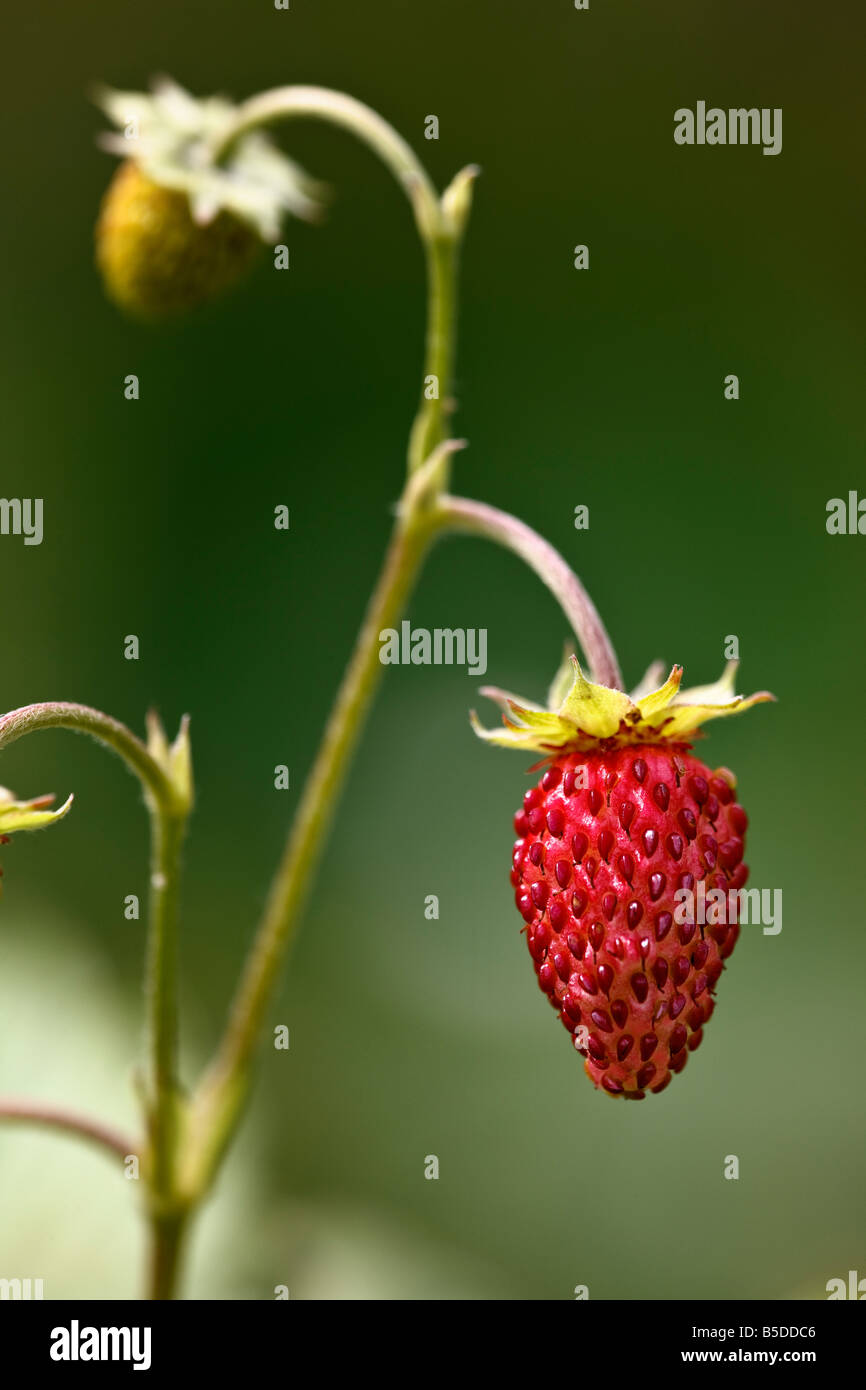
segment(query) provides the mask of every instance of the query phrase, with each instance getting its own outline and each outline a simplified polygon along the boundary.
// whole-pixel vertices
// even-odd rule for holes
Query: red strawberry
[[[560,675],[551,696],[556,712],[525,705],[498,691],[488,691],[507,708],[506,732],[481,734],[493,742],[554,752],[538,785],[527,792],[517,816],[512,878],[538,980],[586,1061],[587,1075],[610,1094],[635,1099],[663,1090],[703,1039],[703,1027],[713,1013],[717,981],[739,935],[736,894],[749,876],[743,860],[746,814],[735,800],[735,780],[724,768],[713,772],[690,752],[686,738],[702,721],[772,697],[763,692],[746,700],[733,696],[733,665],[715,687],[679,694],[680,668],[675,668],[664,687],[632,697],[586,681],[573,657],[573,684],[560,702],[565,683]]]
[[[702,1027],[713,1011],[713,990],[740,931],[737,925],[700,926],[684,920],[677,888],[695,893],[698,882],[727,891],[744,885],[748,871],[742,862],[746,817],[724,772],[713,773],[682,746],[640,745],[591,755],[567,754],[551,763],[538,786],[527,792],[514,824],[518,833],[512,877],[538,979],[587,1062],[587,1074],[610,1093],[640,1099],[646,1088],[660,1092],[702,1040]]]

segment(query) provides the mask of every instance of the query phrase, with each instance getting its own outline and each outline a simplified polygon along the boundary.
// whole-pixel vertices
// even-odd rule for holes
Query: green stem
[[[141,781],[157,805],[168,811],[174,808],[176,800],[175,790],[168,776],[152,756],[145,745],[126,726],[101,712],[86,706],[64,702],[45,702],[13,710],[0,718],[0,750],[26,734],[42,729],[60,728],[90,735],[118,754]]]
[[[182,1185],[196,1198],[210,1180],[232,1134],[248,1087],[250,1063],[317,855],[381,673],[378,634],[398,620],[434,532],[429,515],[430,492],[424,486],[423,465],[432,460],[436,474],[434,494],[444,485],[450,448],[444,443],[453,359],[457,248],[468,211],[468,187],[476,170],[463,171],[449,190],[452,205],[447,211],[426,172],[407,142],[376,111],[342,93],[319,87],[287,86],[261,93],[240,106],[211,149],[213,161],[225,161],[242,135],[263,126],[294,117],[317,117],[354,134],[382,159],[409,196],[425,253],[427,276],[427,328],[421,401],[409,439],[407,487],[382,570],[274,878],[264,912],[231,1009],[225,1035],[198,1092],[191,1154],[187,1154]]]
[[[266,906],[231,1009],[227,1028],[216,1057],[203,1082],[200,1097],[199,1149],[188,1180],[193,1191],[208,1181],[231,1136],[247,1089],[251,1059],[266,1022],[267,1012],[286,952],[299,919],[302,903],[372,698],[381,678],[380,633],[398,622],[435,531],[428,512],[420,508],[399,515],[381,572],[308,780],[282,857],[273,880]]]
[[[72,703],[50,702],[17,709],[0,718],[0,749],[28,733],[57,727],[91,735],[120,756],[142,782],[151,821],[151,862],[148,946],[148,1026],[151,1073],[147,1105],[150,1148],[147,1176],[151,1225],[153,1286],[163,1290],[172,1286],[183,1221],[178,1209],[176,1172],[178,1112],[177,1051],[176,923],[180,854],[191,795],[189,787],[181,786],[152,754],[148,747],[121,723],[92,708]],[[165,757],[170,766],[170,750],[165,746]],[[153,1296],[170,1297],[164,1291]]]
[[[151,1177],[152,1199],[157,1206],[171,1201],[174,1187],[173,1174],[177,1121],[177,917],[180,856],[185,827],[185,818],[157,812],[152,818],[152,833],[147,988],[152,1095],[151,1099]]]
[[[402,136],[372,108],[341,92],[314,86],[285,86],[266,91],[241,104],[210,150],[214,162],[225,161],[238,140],[253,130],[288,119],[301,117],[321,119],[350,133],[367,145],[385,164],[408,195],[425,252],[428,291],[425,383],[435,376],[436,386],[423,385],[421,402],[410,437],[408,457],[409,472],[417,471],[445,438],[447,421],[452,405],[450,394],[454,335],[455,286],[457,251],[468,204],[461,217],[448,214],[423,166]],[[462,171],[468,186],[476,170]]]
[[[171,1300],[175,1297],[180,1275],[180,1265],[185,1243],[189,1218],[185,1212],[170,1212],[154,1217],[151,1222],[150,1236],[148,1282],[148,1297],[152,1300]]]
[[[425,362],[425,375],[421,402],[411,431],[408,452],[409,473],[415,473],[445,440],[448,421],[453,410],[451,383],[453,367],[456,275],[458,243],[450,233],[436,235],[426,247],[428,287],[427,332]]]

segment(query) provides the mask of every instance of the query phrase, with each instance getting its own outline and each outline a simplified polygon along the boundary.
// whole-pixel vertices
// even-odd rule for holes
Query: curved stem
[[[114,1128],[60,1106],[24,1099],[0,1097],[0,1122],[25,1123],[60,1130],[93,1143],[124,1159],[138,1151],[130,1138]]]
[[[176,797],[170,780],[143,743],[124,725],[101,712],[86,706],[64,702],[47,702],[19,708],[0,717],[0,750],[26,734],[42,729],[60,728],[91,735],[118,754],[142,782],[159,806],[169,810],[174,809]]]
[[[373,150],[391,171],[408,195],[423,239],[427,239],[440,223],[439,200],[431,180],[409,145],[397,131],[372,108],[342,92],[317,86],[290,85],[270,89],[251,98],[237,107],[232,120],[220,133],[210,152],[214,162],[224,161],[241,136],[261,127],[294,117],[309,117],[322,119],[353,134]]]
[[[182,1220],[177,1211],[176,1172],[178,1109],[177,1067],[176,924],[180,854],[191,797],[189,788],[178,786],[145,744],[124,725],[95,709],[72,703],[50,702],[19,708],[0,718],[0,749],[26,734],[42,729],[60,728],[91,735],[118,754],[142,782],[151,822],[151,864],[148,945],[148,1034],[151,1069],[151,1089],[147,1102],[149,1153],[148,1182],[150,1197],[154,1280],[160,1288],[170,1287],[176,1266]],[[63,1123],[59,1118],[42,1122]]]
[[[558,600],[582,646],[593,680],[613,688],[622,689],[622,679],[615,651],[600,616],[583,585],[557,550],[522,521],[493,507],[468,499],[444,495],[438,499],[437,510],[441,523],[451,530],[484,537],[514,552],[530,566]]]
[[[315,86],[284,86],[266,91],[241,104],[210,150],[214,162],[225,161],[237,141],[250,131],[287,119],[302,117],[320,119],[349,132],[366,144],[388,167],[409,197],[425,252],[428,291],[426,351],[421,402],[411,431],[408,454],[409,472],[417,471],[445,438],[447,421],[452,407],[451,384],[454,331],[454,307],[457,251],[461,228],[454,219],[446,215],[436,189],[420,161],[404,138],[372,108],[342,92]]]

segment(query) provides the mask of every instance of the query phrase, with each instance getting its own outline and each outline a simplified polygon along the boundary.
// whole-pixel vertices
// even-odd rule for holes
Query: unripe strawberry
[[[101,145],[124,160],[105,195],[96,231],[96,258],[110,296],[127,311],[140,318],[159,319],[183,312],[229,288],[243,276],[263,245],[277,240],[285,213],[313,221],[321,208],[321,188],[257,129],[237,133],[237,108],[220,98],[196,99],[168,79],[155,83],[152,95],[102,90],[96,99],[122,132],[102,136]]]
[[[743,858],[747,817],[735,797],[735,778],[724,769],[712,771],[691,753],[688,738],[702,722],[772,697],[763,692],[746,700],[733,696],[733,663],[716,686],[679,694],[680,667],[662,688],[632,697],[585,681],[575,661],[573,683],[557,708],[544,711],[492,690],[507,711],[505,733],[477,731],[490,741],[548,752],[544,774],[516,816],[512,882],[538,981],[586,1061],[586,1074],[609,1094],[634,1099],[663,1090],[702,1041],[704,1027],[714,1010],[717,981],[739,935],[737,894],[749,876]]]
[[[245,275],[263,245],[255,230],[224,209],[205,226],[194,222],[187,193],[155,184],[131,159],[118,168],[105,195],[96,229],[96,258],[108,292],[121,308],[142,319],[160,319],[182,313],[226,291]]]

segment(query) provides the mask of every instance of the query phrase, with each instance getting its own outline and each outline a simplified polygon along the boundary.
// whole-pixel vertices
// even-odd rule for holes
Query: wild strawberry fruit
[[[137,318],[157,320],[179,314],[227,290],[245,275],[263,245],[254,230],[225,209],[204,227],[194,222],[187,193],[158,185],[145,175],[132,160],[119,166],[104,197],[96,231],[96,258],[108,292],[118,305]]]
[[[632,696],[588,682],[572,655],[556,679],[547,711],[496,690],[485,690],[505,708],[504,731],[476,731],[490,742],[548,753],[540,783],[527,792],[517,817],[512,882],[538,981],[586,1061],[587,1075],[610,1095],[634,1099],[663,1090],[703,1039],[703,1028],[713,1013],[717,982],[739,935],[736,894],[749,876],[743,859],[747,816],[736,798],[735,777],[725,769],[712,770],[690,752],[690,741],[702,723],[772,698],[766,691],[746,699],[733,695],[736,664],[731,662],[717,685],[680,693],[681,667],[657,690],[649,678]]]
[[[263,246],[278,241],[285,213],[313,221],[321,211],[323,190],[259,130],[238,131],[238,108],[220,97],[197,99],[165,77],[154,83],[151,94],[102,89],[96,99],[120,131],[102,136],[101,145],[124,160],[105,196],[96,232],[97,258],[109,294],[126,310],[139,318],[158,319],[180,313],[222,292],[243,276]]]

